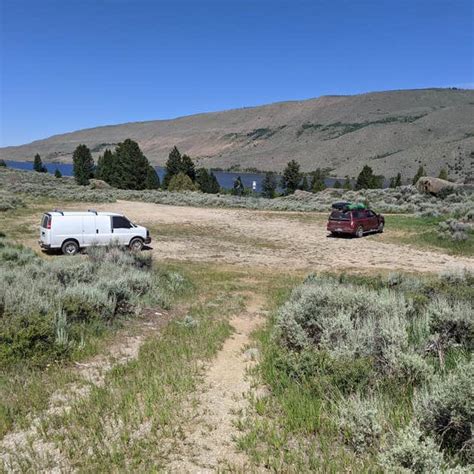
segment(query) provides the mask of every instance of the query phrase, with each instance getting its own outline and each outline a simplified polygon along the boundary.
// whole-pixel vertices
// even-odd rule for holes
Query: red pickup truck
[[[369,209],[363,209],[351,210],[342,208],[344,209],[334,209],[331,213],[328,220],[327,229],[332,235],[336,236],[340,234],[350,234],[361,238],[365,233],[374,232],[383,232],[385,223],[384,217]]]

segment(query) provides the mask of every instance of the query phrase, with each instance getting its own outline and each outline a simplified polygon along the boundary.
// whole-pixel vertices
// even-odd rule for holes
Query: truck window
[[[114,229],[116,229],[123,228],[128,229],[132,227],[131,223],[125,217],[119,216],[113,216],[112,219],[112,225]]]
[[[350,212],[345,211],[347,212],[337,210],[333,210],[335,211],[332,211],[330,216],[329,219],[332,220],[350,220]]]

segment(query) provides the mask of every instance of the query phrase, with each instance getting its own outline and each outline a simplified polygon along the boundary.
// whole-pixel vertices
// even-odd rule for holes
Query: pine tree
[[[6,162],[4,161],[6,160],[0,159],[0,167],[6,168],[7,166]]]
[[[399,171],[396,176],[394,186],[395,184],[395,188],[398,187],[400,187],[402,185],[402,181],[401,174]]]
[[[379,181],[380,177],[374,176],[372,168],[367,165],[365,165],[360,173],[357,178],[356,185],[356,190],[365,189],[373,189],[379,187]]]
[[[352,190],[352,186],[351,181],[349,177],[350,176],[346,176],[342,187],[343,187],[344,190]]]
[[[194,183],[196,176],[195,166],[192,160],[188,155],[184,154],[183,153],[181,160],[181,167],[180,171],[189,176]]]
[[[93,177],[94,166],[94,162],[89,148],[85,145],[81,143],[76,149],[73,154],[73,174],[77,184],[82,185],[89,185],[89,179]]]
[[[160,180],[158,175],[155,169],[152,165],[148,165],[147,172],[145,180],[145,189],[158,189],[160,186]]]
[[[182,159],[181,154],[175,145],[169,154],[168,159],[165,166],[166,172],[165,176],[163,180],[163,184],[164,188],[168,188],[169,183],[172,177],[178,174],[182,169]]]
[[[104,151],[104,155],[99,156],[97,165],[95,173],[96,178],[104,181],[111,185],[115,185],[120,179],[116,156],[112,152],[111,150],[107,149]]]
[[[46,172],[47,172],[47,168],[43,165],[41,158],[39,154],[36,154],[34,158],[34,160],[33,167],[34,171],[43,173]]]
[[[267,172],[262,182],[262,197],[270,199],[274,198],[276,194],[277,184],[277,179],[275,173],[271,172]]]
[[[115,186],[124,189],[131,189],[140,190],[145,189],[147,182],[147,176],[149,176],[149,170],[150,164],[148,160],[141,151],[138,143],[130,139],[127,139],[123,142],[118,144],[115,153],[117,162],[116,165],[118,169],[117,173],[119,180],[114,175]]]
[[[216,194],[220,192],[220,186],[216,176],[215,175],[211,170],[210,175],[210,180],[209,193]]]
[[[281,186],[287,196],[288,195],[294,193],[298,188],[300,184],[301,179],[300,166],[295,160],[291,160],[287,165],[283,173],[281,180]]]
[[[62,178],[62,174],[60,170],[57,167],[54,173],[55,178]]]
[[[342,186],[339,180],[336,180],[333,186],[336,189],[340,189]]]
[[[419,178],[426,175],[425,169],[424,169],[423,165],[420,165],[413,179],[412,184],[414,185],[418,182]]]
[[[232,194],[239,196],[243,196],[242,195],[245,191],[245,189],[240,176],[238,176],[234,181],[232,192]]]
[[[305,191],[309,191],[310,187],[309,182],[308,184],[308,179],[306,175],[304,175],[301,184],[301,190]]]
[[[448,174],[446,169],[444,168],[442,168],[439,173],[438,177],[439,179],[448,180]]]
[[[311,187],[312,192],[316,193],[326,189],[325,180],[325,175],[320,168],[317,168],[312,174],[313,178],[312,182]]]

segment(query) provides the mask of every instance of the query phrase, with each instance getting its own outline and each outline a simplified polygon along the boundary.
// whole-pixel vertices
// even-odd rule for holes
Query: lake
[[[261,187],[265,174],[261,173],[229,172],[227,171],[213,171],[221,188],[226,189],[232,189],[235,179],[240,176],[243,183],[246,188],[252,189],[253,183],[254,181],[256,185],[256,192],[261,192]],[[53,174],[57,168],[64,176],[73,176],[73,165],[71,164],[43,162],[49,173]],[[8,160],[4,160],[9,168],[33,171],[33,162],[24,162]],[[165,173],[165,168],[158,166],[155,169],[161,181],[163,180]],[[336,178],[327,178],[325,181],[326,186],[330,187],[334,185]],[[344,180],[340,179],[341,185]],[[281,178],[278,175],[278,180]]]

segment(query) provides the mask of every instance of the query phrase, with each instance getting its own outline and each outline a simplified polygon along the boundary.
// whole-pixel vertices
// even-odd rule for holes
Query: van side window
[[[112,216],[112,224],[114,229],[124,228],[128,229],[132,227],[131,223],[125,218],[121,216]]]

